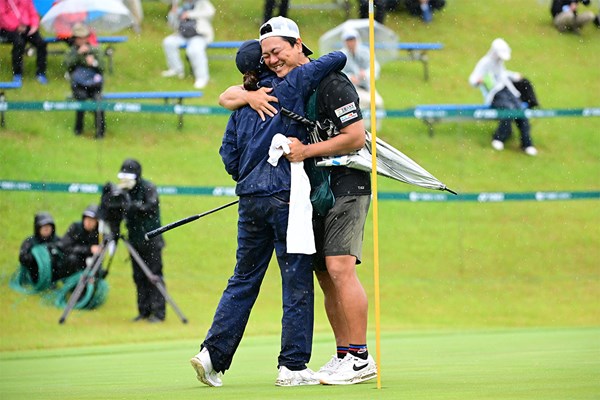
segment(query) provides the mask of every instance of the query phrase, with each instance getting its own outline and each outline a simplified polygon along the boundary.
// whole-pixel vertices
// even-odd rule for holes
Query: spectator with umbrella
[[[12,53],[12,60],[13,82],[22,83],[23,67],[23,59],[25,52],[26,43],[31,43],[36,49],[37,55],[36,78],[38,82],[45,85],[48,81],[46,76],[47,58],[47,47],[45,42],[39,31],[40,18],[33,4],[32,0],[0,0],[0,35],[4,36],[13,44]]]
[[[71,86],[73,98],[77,100],[85,100],[89,99],[100,100],[102,94],[104,65],[101,52],[99,48],[91,45],[89,39],[91,32],[89,28],[80,23],[73,26],[72,32],[73,40],[73,44],[70,51],[66,57],[65,62],[71,81]],[[104,111],[98,109],[95,114],[96,138],[103,138],[105,130],[105,124]],[[82,134],[84,123],[84,111],[77,110],[76,117],[74,132],[76,136]]]

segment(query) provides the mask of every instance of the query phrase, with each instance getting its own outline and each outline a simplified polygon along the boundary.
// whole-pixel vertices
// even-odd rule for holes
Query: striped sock
[[[337,346],[337,356],[339,359],[343,359],[346,355],[348,352],[349,348],[345,346]]]
[[[362,359],[365,360],[368,358],[368,352],[367,345],[365,344],[350,344],[349,347],[349,353],[354,356]]]

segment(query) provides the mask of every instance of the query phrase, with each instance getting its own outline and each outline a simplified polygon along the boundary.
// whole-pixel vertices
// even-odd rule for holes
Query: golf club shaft
[[[305,117],[291,111],[283,107],[281,109],[281,113],[285,116],[286,116],[294,120],[302,123],[312,128],[313,127],[315,126],[315,122],[314,122],[310,120]]]
[[[236,200],[218,207],[200,214],[194,215],[174,222],[158,228],[149,232],[145,234],[145,239],[148,240],[165,232],[180,226],[196,220],[202,217],[218,211],[238,203],[240,200]]]

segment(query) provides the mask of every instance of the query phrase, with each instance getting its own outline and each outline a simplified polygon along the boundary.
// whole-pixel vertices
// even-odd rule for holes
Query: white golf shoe
[[[320,381],[322,384],[333,385],[348,385],[355,384],[367,381],[377,377],[377,366],[370,354],[366,360],[359,358],[348,353],[332,374],[327,377],[320,377]]]
[[[162,77],[170,78],[171,77],[179,77],[177,78],[182,79],[185,77],[185,73],[182,71],[178,71],[171,69],[170,69],[163,71],[161,74]]]
[[[288,387],[291,386],[316,385],[320,384],[319,379],[317,379],[314,372],[308,368],[298,371],[292,371],[282,365],[279,369],[279,373],[275,383],[276,386]]]
[[[525,153],[530,156],[535,156],[539,153],[538,152],[536,148],[532,146],[529,146],[524,149],[524,151]]]
[[[504,144],[502,141],[498,140],[492,140],[491,145],[495,150],[500,151],[504,150]]]
[[[222,386],[222,381],[220,378],[220,374],[216,372],[213,368],[212,362],[207,348],[203,348],[199,353],[190,360],[191,365],[195,370],[197,374],[197,379],[201,382],[209,386],[214,387],[218,387]]]
[[[325,378],[329,377],[332,374],[336,371],[338,367],[341,363],[343,359],[339,358],[336,354],[334,354],[329,361],[318,370],[315,374],[318,379]]]

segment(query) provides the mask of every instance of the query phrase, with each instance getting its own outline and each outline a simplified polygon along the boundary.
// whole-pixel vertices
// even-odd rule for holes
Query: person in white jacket
[[[346,67],[341,71],[345,73],[354,85],[359,95],[359,99],[363,115],[369,115],[371,102],[370,85],[370,49],[362,44],[358,30],[351,28],[343,30],[341,38],[343,42],[343,46],[341,50],[347,57]],[[379,93],[375,90],[375,102],[377,111],[384,112],[384,103],[382,98]],[[375,80],[379,78],[380,68],[379,64],[376,59],[374,65]],[[366,129],[370,129],[370,118],[366,117],[364,121]],[[377,128],[381,127],[379,118]]]
[[[216,10],[209,0],[184,0],[180,7],[175,2],[168,18],[170,25],[178,31],[166,37],[163,41],[163,47],[166,57],[168,69],[162,72],[162,77],[178,77],[182,80],[185,76],[184,67],[179,50],[181,46],[186,45],[186,53],[191,65],[195,79],[194,88],[199,89],[205,88],[209,80],[209,71],[206,50],[207,45],[214,40],[214,32],[211,22]]]
[[[487,105],[497,109],[510,109],[517,110],[522,108],[521,95],[512,82],[523,79],[521,74],[506,69],[504,63],[511,59],[511,49],[504,39],[498,38],[493,41],[490,49],[486,55],[479,60],[469,78],[469,83],[473,86],[481,88]],[[537,155],[537,150],[534,146],[530,134],[530,126],[529,121],[526,117],[514,118],[521,133],[521,147],[526,154],[532,156]],[[496,150],[500,151],[504,149],[504,143],[512,134],[511,124],[513,119],[500,119],[499,125],[493,136],[492,147]]]

